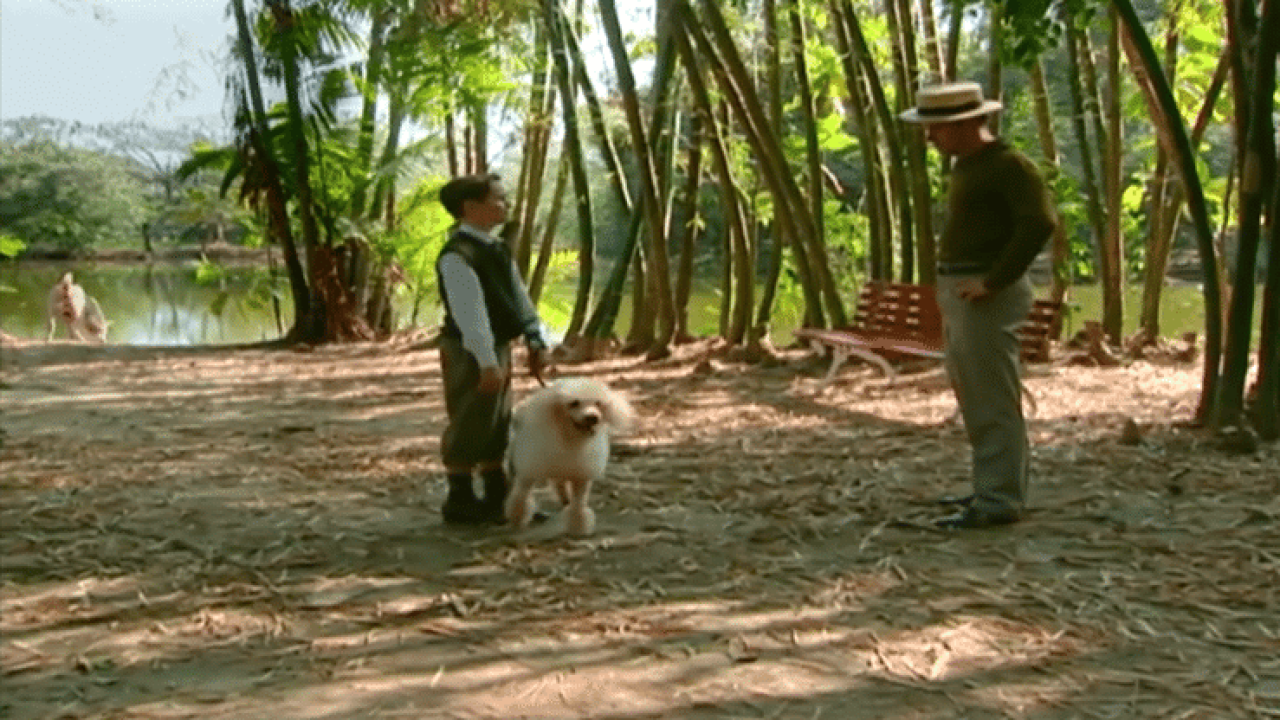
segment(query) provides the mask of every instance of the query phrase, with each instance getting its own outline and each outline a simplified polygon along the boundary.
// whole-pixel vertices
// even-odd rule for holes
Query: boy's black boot
[[[471,475],[467,473],[452,473],[447,476],[448,486],[448,494],[442,509],[442,514],[445,522],[453,524],[482,524],[488,521],[486,509],[477,498],[475,494]]]
[[[509,489],[509,484],[505,471],[501,468],[492,468],[481,472],[484,490],[484,497],[481,503],[491,522],[505,523],[505,502]]]

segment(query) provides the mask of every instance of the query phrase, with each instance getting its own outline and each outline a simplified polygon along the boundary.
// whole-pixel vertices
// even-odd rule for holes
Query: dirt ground
[[[1119,368],[1039,367],[1026,380],[1035,399],[1033,513],[1025,523],[995,531],[945,532],[932,529],[936,496],[966,490],[967,446],[936,372],[887,384],[866,367],[850,367],[828,388],[818,388],[822,363],[797,349],[770,367],[738,365],[697,344],[658,364],[629,357],[562,370],[603,377],[628,395],[643,415],[638,432],[617,444],[606,482],[594,494],[599,530],[587,540],[561,537],[555,521],[526,531],[445,528],[437,448],[443,413],[435,351],[408,340],[307,350],[223,349],[165,350],[10,342],[0,346],[1,716],[9,718],[594,718],[1248,718],[1280,717],[1280,447],[1234,456],[1199,431],[1182,427],[1196,401],[1199,366],[1136,362]]]

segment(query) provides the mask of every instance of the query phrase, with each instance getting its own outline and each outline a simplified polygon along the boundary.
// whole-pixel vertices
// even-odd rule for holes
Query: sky
[[[235,25],[226,12],[227,0],[0,0],[0,120],[36,115],[91,124],[138,120],[159,128],[225,128],[224,63]],[[623,29],[651,27],[651,2],[622,1]],[[584,41],[584,51],[601,62],[592,62],[604,83],[609,63],[602,33],[591,33]],[[636,72],[642,75],[647,65],[640,62]]]
[[[181,127],[194,119],[217,122],[223,113],[224,88],[221,64],[234,23],[225,14],[227,0],[0,0],[0,120],[39,115],[94,124],[138,119],[160,127]]]

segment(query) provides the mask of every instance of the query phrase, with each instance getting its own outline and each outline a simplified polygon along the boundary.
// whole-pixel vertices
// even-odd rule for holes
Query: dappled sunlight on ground
[[[1199,368],[1139,363],[1124,368],[1041,368],[1028,375],[1035,463],[1031,517],[1011,528],[969,533],[936,532],[934,497],[966,489],[967,449],[950,394],[935,374],[904,375],[892,384],[856,364],[822,387],[822,362],[790,350],[775,367],[738,366],[695,344],[656,364],[625,357],[559,371],[601,377],[628,395],[642,415],[636,431],[616,443],[607,479],[592,491],[599,529],[591,538],[566,538],[558,518],[524,531],[443,527],[438,437],[443,420],[436,353],[418,343],[399,341],[299,351],[97,348],[31,343],[0,348],[4,433],[0,447],[0,666],[5,678],[0,713],[6,717],[221,718],[892,718],[1261,717],[1280,712],[1279,570],[1280,449],[1243,457],[1221,454],[1203,434],[1177,425],[1196,403]],[[1141,430],[1137,442],[1120,442],[1126,420]],[[518,395],[535,386],[521,375]]]

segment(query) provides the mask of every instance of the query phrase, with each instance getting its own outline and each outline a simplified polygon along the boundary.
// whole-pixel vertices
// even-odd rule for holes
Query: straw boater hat
[[[900,117],[903,121],[924,124],[956,121],[993,113],[1002,109],[1002,104],[997,101],[984,99],[981,87],[975,82],[957,82],[919,88],[917,99],[917,107],[902,113]]]

